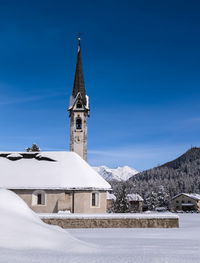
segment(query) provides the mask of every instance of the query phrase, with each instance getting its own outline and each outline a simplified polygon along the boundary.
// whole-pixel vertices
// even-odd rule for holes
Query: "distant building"
[[[130,213],[131,212],[142,212],[143,205],[143,201],[144,201],[142,197],[138,194],[128,194],[127,196],[127,200],[129,204]]]
[[[171,203],[171,207],[172,211],[200,211],[200,194],[192,193],[181,193],[173,197]]]
[[[112,206],[116,200],[116,196],[113,194],[109,192],[107,192],[107,210],[109,210]]]

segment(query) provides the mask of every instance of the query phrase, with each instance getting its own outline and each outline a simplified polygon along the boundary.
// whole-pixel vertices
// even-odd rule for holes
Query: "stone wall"
[[[117,218],[104,219],[98,218],[85,219],[83,218],[73,218],[75,219],[69,218],[70,219],[65,218],[61,219],[49,218],[44,218],[42,219],[45,223],[55,225],[57,225],[63,228],[117,228],[178,228],[179,226],[179,221],[178,217],[173,217],[175,218]]]

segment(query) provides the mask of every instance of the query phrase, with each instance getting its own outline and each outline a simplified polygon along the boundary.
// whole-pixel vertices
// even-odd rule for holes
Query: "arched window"
[[[82,122],[81,118],[77,118],[76,121],[76,129],[81,130],[82,128]]]
[[[46,196],[45,191],[39,190],[37,190],[33,192],[32,197],[32,205],[46,205]]]

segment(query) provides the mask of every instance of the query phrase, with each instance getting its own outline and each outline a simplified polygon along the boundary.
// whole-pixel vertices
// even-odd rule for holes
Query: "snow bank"
[[[41,220],[25,203],[23,200],[14,193],[8,190],[0,189],[0,249],[18,249],[22,250],[29,249],[39,249],[59,251],[64,251],[65,253],[72,252],[89,253],[98,249],[93,246],[78,240],[74,238],[66,231],[56,226],[51,226],[44,223]]]

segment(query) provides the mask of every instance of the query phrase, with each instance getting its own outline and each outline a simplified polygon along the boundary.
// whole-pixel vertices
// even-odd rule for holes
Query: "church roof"
[[[82,60],[81,49],[80,40],[79,38],[79,42],[78,51],[77,60],[75,76],[74,83],[73,92],[72,94],[75,99],[79,92],[80,93],[81,93],[82,100],[85,106],[86,104],[86,93],[84,79],[83,71]]]
[[[49,189],[80,190],[109,190],[110,186],[98,173],[79,156],[73,152],[66,152],[61,152],[15,152],[10,153],[6,152],[0,153],[0,188],[13,189]]]

